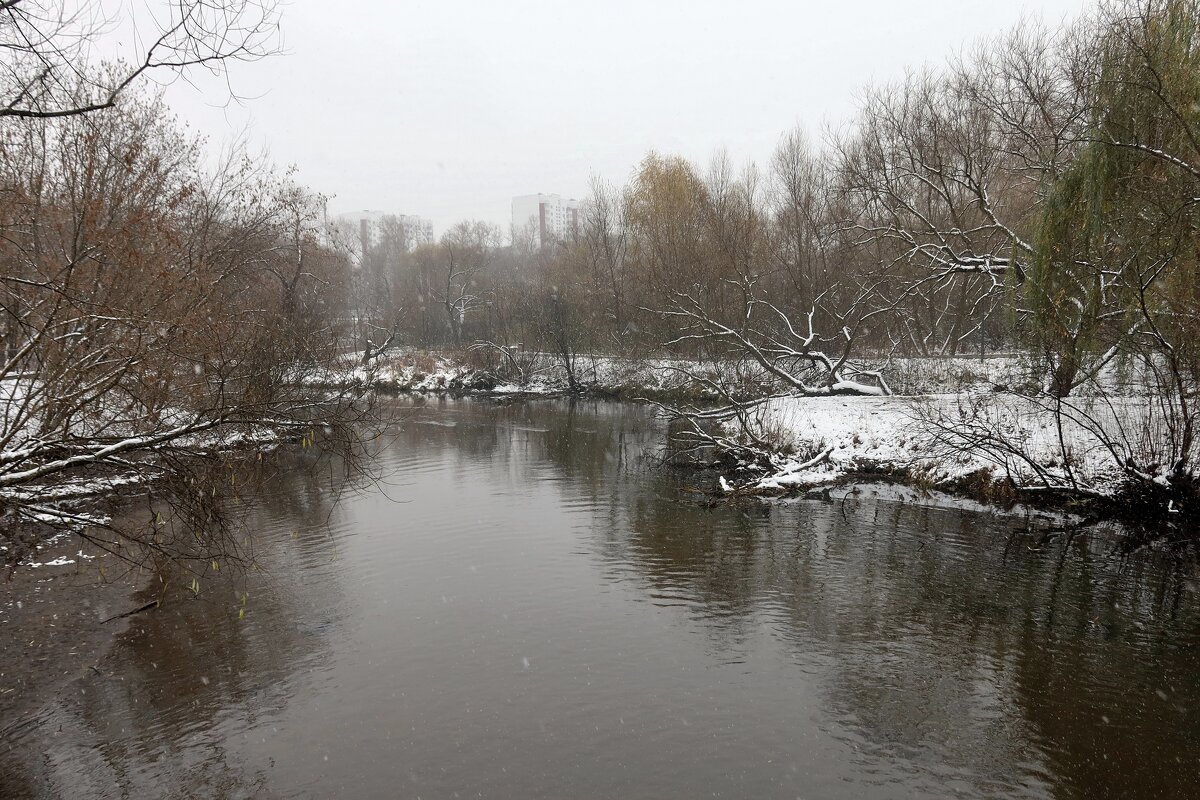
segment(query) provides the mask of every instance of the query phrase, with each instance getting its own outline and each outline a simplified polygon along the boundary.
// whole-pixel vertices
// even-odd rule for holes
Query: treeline
[[[595,182],[575,236],[539,246],[529,231],[513,231],[513,246],[501,248],[499,232],[477,223],[462,223],[433,245],[408,253],[382,246],[365,260],[394,322],[417,344],[461,344],[484,340],[558,350],[631,352],[668,345],[676,352],[736,352],[813,364],[828,385],[843,378],[830,369],[848,354],[949,355],[1016,347],[1033,357],[1039,388],[1063,397],[1092,382],[1106,366],[1134,362],[1173,386],[1180,402],[1189,402],[1197,375],[1197,220],[1200,193],[1200,6],[1193,0],[1133,0],[1111,3],[1057,31],[1030,23],[976,46],[942,67],[915,70],[900,81],[866,90],[856,117],[817,144],[798,131],[784,135],[769,164],[738,169],[721,153],[705,169],[678,157],[650,154],[624,187]]]
[[[230,64],[270,56],[278,47],[278,10],[272,0],[182,0],[143,9],[104,7],[94,0],[15,0],[0,15],[0,441],[0,533],[6,560],[14,564],[47,527],[71,529],[121,558],[190,559],[203,571],[220,555],[237,555],[241,545],[224,521],[220,487],[233,485],[233,465],[254,457],[234,448],[283,436],[354,443],[350,422],[363,410],[354,398],[313,388],[352,340],[354,270],[325,224],[325,199],[240,148],[207,153],[202,140],[175,120],[147,78],[169,81],[199,67],[222,76]],[[115,530],[104,512],[81,512],[79,497],[114,498],[118,486],[146,486],[153,521]],[[116,47],[119,35],[144,40],[133,61],[94,62],[91,55]]]
[[[274,8],[242,0],[179,3],[143,64],[94,68],[77,64],[96,32],[48,1],[15,3],[0,27],[10,69],[0,79],[0,373],[0,480],[5,512],[22,520],[68,519],[69,514],[18,489],[31,483],[88,477],[96,467],[181,480],[198,436],[311,426],[331,417],[313,385],[340,354],[396,344],[531,349],[557,354],[572,381],[579,353],[675,354],[745,362],[797,393],[887,392],[886,371],[866,369],[889,356],[942,355],[1017,347],[1031,364],[1025,394],[1052,400],[1110,391],[1113,373],[1135,377],[1162,408],[1169,442],[1155,449],[1179,476],[1193,460],[1200,349],[1200,0],[1127,0],[1109,3],[1061,30],[1026,24],[948,62],[866,91],[855,118],[817,143],[797,131],[784,135],[768,164],[737,167],[722,153],[703,168],[678,157],[649,154],[624,186],[595,181],[575,232],[560,241],[541,242],[530,229],[502,233],[481,222],[460,222],[434,243],[409,251],[399,226],[385,223],[365,254],[325,224],[325,199],[243,153],[228,152],[212,166],[199,141],[135,82],[144,72],[263,55]],[[241,19],[244,28],[195,23]]]
[[[34,522],[73,526],[88,520],[60,507],[54,498],[97,491],[124,481],[149,479],[191,496],[192,524],[212,530],[210,482],[196,480],[209,467],[192,455],[242,439],[335,424],[343,399],[325,396],[304,385],[308,376],[329,365],[345,345],[353,277],[349,257],[328,244],[324,199],[242,151],[226,151],[213,166],[197,137],[179,125],[155,96],[128,91],[104,112],[9,120],[0,125],[0,409],[0,499],[10,527]]]

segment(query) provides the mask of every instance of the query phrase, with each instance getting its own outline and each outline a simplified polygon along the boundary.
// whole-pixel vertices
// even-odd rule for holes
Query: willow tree
[[[1110,217],[1119,171],[1109,147],[1093,144],[1049,190],[1039,227],[1026,290],[1032,346],[1047,368],[1044,390],[1056,397],[1066,397],[1083,381],[1093,376],[1115,352],[1102,348],[1104,323],[1122,315],[1113,308],[1120,303],[1111,265],[1114,243]]]
[[[1200,375],[1200,350],[1195,333],[1200,321],[1200,97],[1200,2],[1196,0],[1145,0],[1104,8],[1095,37],[1096,64],[1090,85],[1091,117],[1077,159],[1048,189],[1025,293],[1031,313],[1029,331],[1049,365],[1046,391],[1059,398],[1096,379],[1100,370],[1118,358],[1138,367],[1164,411],[1168,437],[1165,451],[1155,454],[1168,462],[1172,473],[1180,475],[1192,457],[1197,379]]]

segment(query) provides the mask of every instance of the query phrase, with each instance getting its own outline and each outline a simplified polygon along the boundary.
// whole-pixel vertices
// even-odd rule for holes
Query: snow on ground
[[[945,393],[959,387],[967,387],[1016,383],[1027,366],[1021,356],[1013,354],[997,354],[981,359],[977,356],[894,358],[880,360],[866,360],[862,366],[867,369],[879,371],[885,376],[894,395],[910,396]]]
[[[566,392],[568,385],[567,376],[560,357],[552,353],[512,351],[525,370],[525,381],[518,381],[511,368],[502,371],[500,384],[493,386],[482,378],[502,365],[491,351],[459,357],[440,351],[401,349],[387,352],[367,366],[361,365],[362,352],[345,353],[338,368],[306,376],[306,382],[330,386],[360,386],[414,392],[474,391],[492,394],[541,394]],[[688,372],[715,379],[722,370],[749,386],[768,383],[768,375],[753,365],[724,365],[670,357],[641,358],[580,354],[574,360],[577,383],[603,392],[629,394],[674,392],[689,385]],[[882,370],[894,395],[917,395],[948,392],[960,387],[1003,384],[1015,385],[1028,365],[1018,355],[1004,354],[982,358],[965,356],[961,357],[867,359],[848,364],[845,373],[851,376],[858,371]],[[467,360],[488,364],[486,369],[468,364]]]
[[[54,484],[30,487],[11,487],[4,490],[3,496],[31,501],[54,501],[92,497],[120,490],[122,488],[142,483],[144,479],[141,475],[131,474],[125,475],[108,476],[102,479],[74,479],[64,480],[56,477]]]
[[[769,401],[757,411],[757,434],[775,446],[773,473],[748,479],[745,472],[721,478],[727,489],[791,490],[834,481],[849,474],[879,471],[903,472],[934,485],[945,485],[986,471],[992,480],[1009,478],[1019,487],[1071,488],[1101,494],[1109,493],[1129,475],[1123,465],[1131,455],[1146,470],[1164,470],[1155,455],[1170,434],[1141,382],[1112,364],[1098,382],[1108,396],[1071,400],[1061,427],[1047,408],[1008,390],[1027,385],[1035,367],[1021,354],[997,354],[986,357],[871,359],[849,365],[847,371],[881,369],[895,394],[891,396],[781,397]],[[545,395],[565,392],[569,385],[561,361],[551,354],[513,352],[525,369],[525,380],[494,383],[487,371],[466,365],[446,355],[410,350],[389,353],[369,368],[360,365],[361,354],[346,355],[346,367],[321,379],[329,383],[421,392],[470,391],[499,395]],[[683,371],[715,376],[718,366],[677,359],[579,356],[575,364],[577,381],[588,388],[633,397],[673,392],[690,385],[693,398],[703,393]],[[762,375],[739,365],[738,378],[766,392]]]
[[[1147,459],[1147,443],[1165,434],[1151,404],[1138,397],[1074,401],[1078,420],[1086,410],[1087,422],[1064,419],[1061,432],[1053,414],[1020,396],[978,392],[920,397],[789,397],[770,400],[756,417],[756,429],[796,456],[779,460],[778,470],[753,482],[753,487],[766,490],[795,489],[833,481],[850,473],[884,469],[903,470],[937,484],[947,484],[987,469],[994,480],[1007,477],[1023,488],[1044,486],[1047,479],[1056,487],[1076,486],[1086,491],[1108,493],[1127,475],[1103,439],[1120,444],[1118,455],[1134,454]],[[828,449],[829,457],[814,466],[803,466]]]
[[[1021,355],[1001,354],[987,357],[877,359],[849,365],[847,371],[880,369],[896,394],[889,397],[784,397],[770,400],[757,411],[757,432],[774,446],[772,474],[749,477],[744,472],[721,477],[727,492],[749,487],[764,490],[792,490],[834,481],[851,473],[901,470],[932,484],[948,484],[987,469],[993,479],[1010,478],[1019,486],[1053,485],[1107,493],[1126,475],[1121,465],[1130,454],[1149,471],[1156,469],[1153,449],[1169,435],[1138,380],[1112,367],[1101,382],[1114,393],[1106,400],[1083,401],[1083,423],[1067,420],[1061,430],[1047,410],[996,387],[1019,387],[1033,371]],[[476,392],[504,396],[543,396],[564,393],[570,385],[561,359],[553,354],[512,350],[510,360],[493,350],[454,355],[407,349],[390,351],[364,365],[361,353],[345,353],[334,368],[296,376],[310,386],[332,388],[356,387],[417,392]],[[633,397],[669,393],[690,387],[693,398],[704,392],[685,372],[716,377],[718,366],[677,359],[580,355],[574,362],[577,383],[593,390]],[[56,482],[6,491],[51,504],[111,490],[123,478],[110,476],[101,481]],[[265,427],[195,434],[189,445],[211,450],[272,441],[279,433]],[[12,380],[0,382],[0,407],[7,413],[28,389]],[[742,365],[734,368],[749,393],[766,390],[762,375]],[[1118,443],[1118,453],[1105,446],[1105,440]]]
[[[499,370],[501,382],[495,383],[496,363],[487,368],[476,367],[443,353],[414,350],[388,352],[368,365],[361,364],[362,353],[346,354],[339,368],[307,376],[305,380],[311,384],[336,387],[357,386],[395,391],[436,393],[454,391],[470,391],[498,395],[545,395],[565,393],[569,387],[567,373],[560,358],[552,354],[532,352],[514,353],[524,369],[524,380],[518,380],[513,369]],[[577,357],[574,367],[577,383],[588,388],[613,393],[625,391],[670,391],[686,384],[686,377],[676,369],[692,362],[664,359],[636,359],[619,357],[582,355]]]

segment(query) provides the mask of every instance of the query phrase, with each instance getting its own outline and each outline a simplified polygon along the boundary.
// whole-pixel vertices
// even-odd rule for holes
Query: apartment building
[[[540,246],[550,242],[568,239],[578,234],[580,222],[580,202],[573,198],[564,198],[557,194],[543,194],[542,193],[513,197],[512,202],[512,222],[514,231],[520,232],[531,225],[536,238],[536,243]]]
[[[362,253],[368,252],[371,248],[379,243],[385,224],[394,220],[398,230],[401,248],[405,251],[409,251],[422,244],[432,243],[434,239],[432,221],[416,215],[394,214],[377,210],[364,210],[338,214],[335,220],[343,226],[351,228],[357,232]]]

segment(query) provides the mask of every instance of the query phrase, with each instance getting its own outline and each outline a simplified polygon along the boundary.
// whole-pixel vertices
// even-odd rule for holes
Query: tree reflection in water
[[[290,792],[388,786],[394,772],[435,794],[451,787],[491,787],[499,795],[585,791],[598,795],[725,784],[785,795],[752,766],[765,747],[829,774],[806,789],[871,796],[1183,797],[1197,781],[1200,630],[1194,567],[1150,551],[1120,558],[1103,532],[1041,546],[1043,521],[891,500],[871,489],[843,497],[713,508],[699,504],[659,462],[664,428],[639,406],[554,401],[511,405],[432,399],[414,402],[378,453],[380,484],[287,473],[246,504],[245,521],[263,531],[256,559],[267,568],[137,618],[106,660],[7,736],[0,772],[7,796],[159,796],[165,778],[199,796],[269,796],[301,778],[281,774],[277,760],[309,776]],[[383,778],[319,769],[295,756],[349,734],[367,755],[376,746],[396,755],[394,764],[363,756]],[[640,729],[578,741],[553,731],[604,730],[607,711],[641,703]],[[348,720],[331,704],[341,697],[379,707],[374,718]],[[706,739],[672,728],[683,703],[690,705]],[[671,742],[720,741],[721,752],[675,751]],[[691,771],[646,772],[659,752]],[[575,652],[591,666],[586,693],[570,664]],[[381,674],[409,694],[384,704]],[[518,767],[565,758],[553,776]],[[741,729],[722,714],[738,702],[750,728]],[[822,765],[824,753],[848,753],[848,763]],[[723,759],[742,763],[745,773],[720,772]],[[564,663],[562,675],[545,666],[553,654]]]

